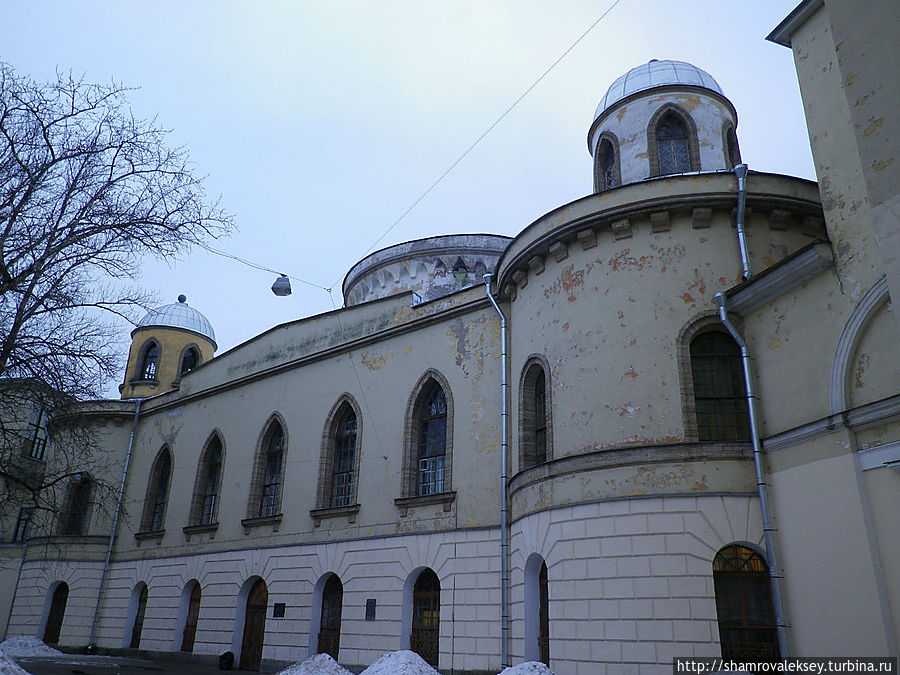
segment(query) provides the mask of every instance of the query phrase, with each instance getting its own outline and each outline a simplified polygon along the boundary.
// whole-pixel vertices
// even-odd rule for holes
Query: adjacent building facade
[[[710,74],[682,61],[653,61],[628,71],[604,95],[588,133],[595,192],[540,217],[511,239],[494,235],[450,235],[396,245],[362,259],[345,277],[344,308],[276,327],[212,359],[216,339],[207,320],[183,301],[150,314],[135,331],[121,400],[86,404],[84,413],[114,457],[109,476],[126,475],[122,514],[108,566],[104,563],[113,515],[95,510],[76,534],[35,533],[25,556],[9,633],[47,635],[62,644],[216,655],[230,649],[243,667],[258,667],[260,659],[296,660],[323,650],[349,666],[369,664],[387,650],[412,648],[445,672],[498,672],[503,661],[544,660],[560,675],[668,670],[676,656],[895,655],[900,568],[894,520],[900,452],[900,375],[892,354],[899,326],[890,310],[891,262],[874,241],[887,216],[871,216],[871,191],[840,204],[813,182],[741,167],[735,109]],[[793,31],[827,31],[827,8],[813,2]],[[839,162],[823,159],[812,142],[823,176]],[[747,413],[748,372],[758,415]],[[760,502],[757,463],[769,491]]]

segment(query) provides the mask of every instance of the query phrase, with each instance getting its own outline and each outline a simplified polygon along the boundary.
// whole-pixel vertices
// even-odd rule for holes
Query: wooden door
[[[148,596],[148,589],[146,585],[143,585],[139,597],[131,636],[130,647],[134,649],[139,648],[143,624],[145,615]]]
[[[43,640],[46,644],[54,644],[58,643],[62,624],[68,597],[68,588],[67,583],[63,582],[58,585],[53,594],[51,605],[44,633]]]
[[[263,580],[259,579],[250,591],[247,602],[239,668],[250,670],[259,670],[261,660],[264,641],[266,615],[268,600],[267,586]]]
[[[195,583],[191,592],[188,610],[183,635],[183,639],[181,647],[181,651],[192,652],[194,644],[198,621],[201,597],[201,589],[199,583]]]
[[[338,577],[332,574],[327,581],[323,592],[321,616],[318,644],[318,653],[326,653],[338,661],[340,638],[342,603],[342,585]]]
[[[437,667],[439,651],[440,593],[440,583],[434,571],[427,569],[419,575],[414,588],[412,626],[410,642],[410,649],[419,654],[425,661],[433,666]]]

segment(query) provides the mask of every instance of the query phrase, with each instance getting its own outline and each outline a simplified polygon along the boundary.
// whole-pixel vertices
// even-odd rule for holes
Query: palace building
[[[325,651],[347,666],[365,666],[389,650],[413,649],[445,673],[497,673],[505,661],[544,660],[559,675],[669,671],[676,656],[774,660],[781,656],[896,655],[900,601],[900,532],[893,516],[900,504],[900,373],[895,356],[899,325],[889,298],[900,286],[897,258],[898,177],[896,116],[865,135],[855,116],[886,117],[898,109],[897,87],[865,62],[865,35],[897,26],[898,9],[879,0],[881,20],[821,1],[804,1],[770,38],[795,49],[820,183],[749,169],[741,163],[737,112],[711,73],[685,62],[654,60],[630,70],[608,87],[587,130],[595,192],[540,216],[512,238],[492,234],[436,236],[387,247],[359,261],[345,276],[343,308],[277,326],[218,356],[213,326],[183,298],[148,314],[135,329],[119,400],[85,403],[83,414],[113,458],[105,481],[117,485],[125,471],[123,511],[107,563],[113,515],[88,506],[73,527],[32,532],[15,595],[8,633],[35,635],[62,645],[188,653],[209,659],[230,650],[241,667],[258,668],[261,660],[294,661]],[[872,91],[865,114],[858,111],[850,70]],[[71,487],[89,504],[92,476]],[[884,37],[884,51],[896,56],[898,42]]]

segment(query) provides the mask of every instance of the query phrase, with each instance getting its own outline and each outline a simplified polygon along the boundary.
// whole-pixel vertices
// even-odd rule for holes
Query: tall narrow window
[[[81,474],[70,484],[67,500],[67,508],[63,515],[62,528],[62,535],[81,535],[85,532],[92,487],[92,482],[88,474]]]
[[[723,659],[749,661],[775,662],[780,658],[767,563],[759,554],[743,546],[732,544],[719,551],[713,562],[714,585],[719,632]]]
[[[702,333],[691,342],[690,353],[699,441],[740,441],[750,439],[749,415],[745,391],[745,384],[740,349],[731,337],[721,332],[712,331]]]
[[[347,404],[337,426],[334,443],[330,507],[350,506],[354,503],[354,488],[353,481],[356,458],[357,426],[357,418],[352,408]]]
[[[33,508],[23,508],[20,509],[13,537],[13,542],[18,543],[23,543],[28,539],[30,535],[33,513]]]
[[[605,137],[600,143],[597,150],[596,163],[596,173],[595,180],[597,193],[616,187],[619,183],[616,156],[616,150],[612,142]]]
[[[263,517],[274,516],[280,512],[280,506],[283,454],[284,450],[284,434],[281,426],[277,422],[273,422],[266,436],[264,444],[262,497],[259,516]]]
[[[38,403],[34,407],[31,420],[29,424],[28,437],[25,450],[27,455],[36,460],[44,461],[45,457],[48,440],[47,427],[47,415],[42,405]]]
[[[216,522],[223,457],[222,443],[218,435],[214,435],[208,443],[200,461],[196,485],[193,512],[191,519],[191,524],[208,525]]]
[[[179,371],[180,375],[183,375],[195,369],[200,363],[200,352],[194,347],[189,347],[183,354],[181,360]]]
[[[541,662],[549,666],[550,660],[549,608],[549,591],[548,570],[545,561],[541,567],[539,574],[539,635],[540,657]]]
[[[164,530],[164,520],[168,497],[169,484],[171,475],[171,456],[167,447],[163,447],[155,461],[150,475],[142,522],[142,531],[147,532],[157,532]]]
[[[683,173],[691,170],[690,155],[688,140],[688,132],[681,120],[673,113],[669,112],[663,116],[656,128],[656,136],[660,175]]]
[[[413,603],[412,624],[410,638],[410,649],[418,654],[428,663],[435,667],[438,665],[439,649],[440,601],[440,582],[436,574],[431,569],[425,569],[419,576],[415,583],[413,597]]]
[[[140,363],[139,378],[146,380],[152,380],[156,379],[160,354],[160,350],[159,346],[156,342],[151,340],[144,348],[143,355]]]
[[[732,169],[740,163],[740,154],[734,127],[728,126],[725,132],[726,155],[728,163],[728,167]]]
[[[521,432],[520,437],[520,466],[524,469],[547,461],[551,458],[550,447],[550,427],[547,382],[543,359],[539,360],[534,356],[524,369],[521,382],[520,409]]]
[[[425,396],[418,420],[419,429],[417,489],[417,495],[429,495],[444,492],[444,481],[446,440],[447,406],[443,389],[435,382]]]

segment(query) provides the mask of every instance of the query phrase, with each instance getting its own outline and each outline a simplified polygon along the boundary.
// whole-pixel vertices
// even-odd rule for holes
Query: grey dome
[[[706,88],[724,96],[724,92],[712,76],[703,70],[687,62],[667,60],[652,60],[648,63],[635,67],[614,81],[600,102],[595,115],[595,119],[616,102],[634,93],[666,85],[686,85]]]
[[[185,296],[180,295],[178,302],[160,307],[146,314],[137,325],[136,329],[147,327],[164,327],[185,329],[199,334],[209,339],[215,346],[216,342],[214,330],[206,317],[198,311],[187,305]]]

